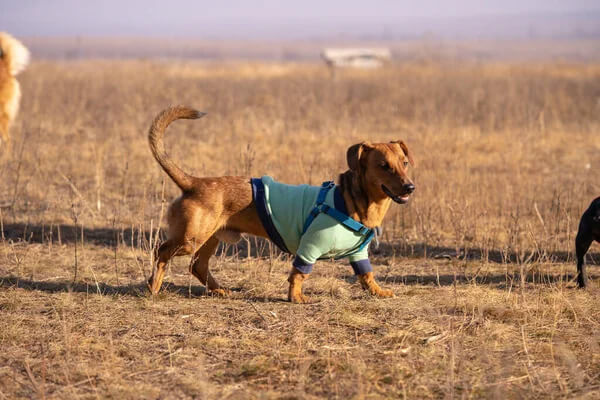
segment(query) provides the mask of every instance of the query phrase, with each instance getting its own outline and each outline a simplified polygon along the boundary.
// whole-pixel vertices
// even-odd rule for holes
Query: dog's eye
[[[391,167],[389,163],[385,162],[383,162],[380,167],[388,172],[393,172],[393,168]]]
[[[403,164],[405,168],[408,167],[409,162],[408,161],[404,161]]]

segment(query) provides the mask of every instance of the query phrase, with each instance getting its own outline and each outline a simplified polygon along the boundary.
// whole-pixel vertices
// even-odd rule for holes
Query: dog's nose
[[[408,183],[403,185],[403,190],[408,194],[413,193],[415,189],[415,185],[411,183]]]

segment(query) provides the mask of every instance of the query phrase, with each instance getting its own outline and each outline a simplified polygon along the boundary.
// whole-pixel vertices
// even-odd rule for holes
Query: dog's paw
[[[308,301],[310,301],[308,297],[302,294],[296,294],[288,297],[288,300],[293,303],[296,304],[305,304],[310,302]]]
[[[379,290],[375,291],[374,295],[380,298],[394,298],[395,296],[395,295],[392,290],[387,289],[383,289],[379,288]]]
[[[213,296],[220,297],[228,297],[231,295],[231,291],[229,289],[223,288],[216,288],[218,289],[213,289],[209,290],[209,294]]]
[[[150,292],[153,296],[158,294],[160,290],[160,286],[154,288],[154,284],[151,277],[147,282],[147,287]]]

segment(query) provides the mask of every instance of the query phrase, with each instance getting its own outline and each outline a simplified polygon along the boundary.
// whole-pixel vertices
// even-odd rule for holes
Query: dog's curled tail
[[[206,114],[185,106],[174,106],[164,110],[156,116],[149,130],[148,139],[151,150],[156,160],[170,177],[179,187],[183,191],[190,191],[193,187],[193,177],[182,170],[169,158],[165,150],[163,140],[164,132],[170,123],[178,119],[198,119]]]

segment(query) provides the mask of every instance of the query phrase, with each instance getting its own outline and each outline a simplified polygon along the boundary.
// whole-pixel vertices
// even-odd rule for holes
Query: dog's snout
[[[413,193],[415,189],[415,185],[411,183],[408,183],[403,185],[403,190],[408,194]]]

